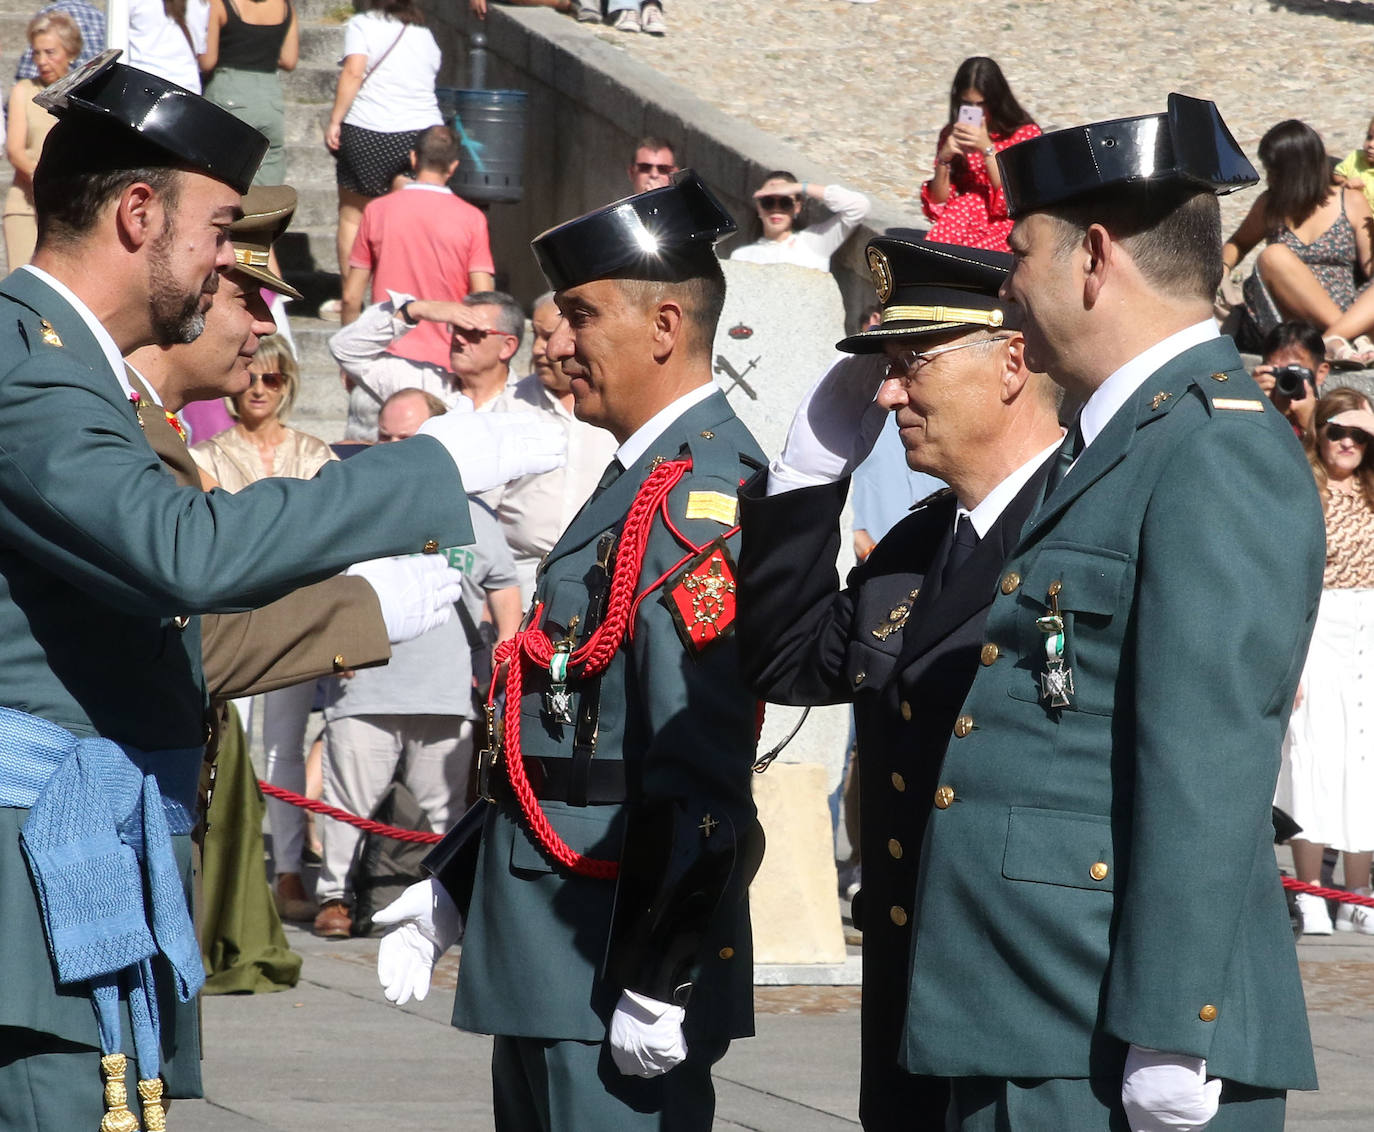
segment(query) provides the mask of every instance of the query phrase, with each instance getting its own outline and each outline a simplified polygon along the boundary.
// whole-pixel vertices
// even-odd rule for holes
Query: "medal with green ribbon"
[[[1059,609],[1058,597],[1061,587],[1060,581],[1051,582],[1048,592],[1051,608],[1050,614],[1037,619],[1036,626],[1045,636],[1046,669],[1041,676],[1041,696],[1051,708],[1064,708],[1070,706],[1070,696],[1074,693],[1073,672],[1064,662],[1065,642],[1064,621]]]

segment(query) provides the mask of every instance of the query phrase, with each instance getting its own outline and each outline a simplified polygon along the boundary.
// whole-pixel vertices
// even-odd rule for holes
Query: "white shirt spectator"
[[[344,55],[366,55],[371,72],[359,89],[344,120],[348,124],[375,132],[390,133],[424,129],[443,122],[434,92],[442,55],[432,33],[423,26],[404,23],[376,12],[366,12],[350,17],[345,27]]]
[[[209,16],[208,4],[200,11],[195,3],[188,3],[186,17],[190,40],[180,26],[166,14],[162,0],[128,0],[129,18],[127,64],[156,75],[198,93],[202,90],[201,79],[193,45],[199,27],[202,50]]]
[[[793,231],[782,240],[771,240],[765,237],[735,249],[730,255],[730,259],[765,264],[791,264],[829,272],[831,256],[870,211],[870,202],[866,196],[838,185],[829,185],[824,190],[823,203],[832,215],[799,231]]]

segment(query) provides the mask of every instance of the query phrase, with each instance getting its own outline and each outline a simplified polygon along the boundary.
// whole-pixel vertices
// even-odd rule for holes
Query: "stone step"
[[[330,213],[336,213],[336,162],[334,157],[326,148],[322,139],[322,132],[317,130],[310,139],[288,144],[286,148],[287,170],[287,182],[298,189],[304,186],[317,186],[327,188],[331,196]],[[326,222],[333,224],[335,217],[331,215]]]
[[[277,245],[278,260],[293,283],[300,287],[297,278],[320,274],[332,275],[337,298],[337,250],[335,224],[331,222],[327,228],[299,228],[294,222]]]
[[[332,105],[336,88],[338,69],[336,57],[317,62],[305,61],[293,71],[282,73],[283,94],[288,106],[288,118],[295,104],[322,104]]]

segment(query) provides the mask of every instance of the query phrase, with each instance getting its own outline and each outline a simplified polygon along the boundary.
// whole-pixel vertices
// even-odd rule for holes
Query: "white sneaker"
[[[1310,893],[1299,892],[1295,894],[1297,905],[1302,917],[1304,935],[1331,935],[1333,930],[1332,921],[1328,913],[1325,899]]]
[[[668,29],[661,5],[653,0],[648,0],[640,6],[640,24],[642,31],[650,35],[663,36],[667,34]]]
[[[614,29],[630,33],[639,33],[641,29],[639,13],[630,9],[626,9],[617,13],[612,24]]]
[[[1339,903],[1334,926],[1336,931],[1355,932],[1374,935],[1374,908],[1367,906]],[[1359,895],[1370,895],[1367,891]]]

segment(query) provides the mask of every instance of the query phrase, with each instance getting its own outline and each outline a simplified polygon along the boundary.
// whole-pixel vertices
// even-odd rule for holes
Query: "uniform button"
[[[1211,376],[1213,380],[1220,382],[1224,382],[1228,380],[1228,375],[1223,372],[1214,372]]]
[[[1090,874],[1093,880],[1098,881],[1103,881],[1108,875],[1109,871],[1109,867],[1105,862],[1099,861],[1090,866]]]
[[[898,772],[891,773],[891,781],[893,786],[897,791],[902,792],[906,790],[906,785],[904,777]]]
[[[947,808],[951,805],[955,798],[955,789],[947,785],[942,785],[937,788],[934,797],[934,803],[937,808],[942,810]]]
[[[956,719],[954,727],[954,732],[957,737],[962,738],[970,734],[974,729],[974,721],[972,716],[968,715],[961,715]]]
[[[1199,1012],[1199,1018],[1204,1022],[1214,1022],[1218,1015],[1218,1010],[1213,1004],[1208,1004],[1203,1006]]]
[[[903,700],[898,707],[903,720],[909,722],[912,718],[912,709],[909,701]]]
[[[332,660],[333,667],[336,672],[343,671],[347,668],[346,660],[343,654],[336,654]]]
[[[866,672],[860,671],[854,675],[854,684],[857,686],[861,684],[866,678]]]
[[[426,541],[423,547],[423,552],[427,554],[437,554],[439,547],[437,540],[431,539]]]
[[[908,916],[906,911],[902,907],[894,905],[890,909],[889,914],[892,921],[896,926],[901,927],[906,925],[908,921]]]
[[[904,851],[900,842],[896,838],[888,840],[888,850],[890,855],[895,859],[901,859]]]
[[[727,946],[720,949],[719,953],[719,959],[726,960],[732,959],[735,953],[733,947]]]
[[[1021,585],[1021,578],[1019,574],[1013,571],[1003,576],[1000,583],[1001,592],[1005,595],[1010,595]]]
[[[980,658],[982,665],[987,666],[994,664],[1001,654],[997,644],[989,642],[983,646],[980,654]]]

